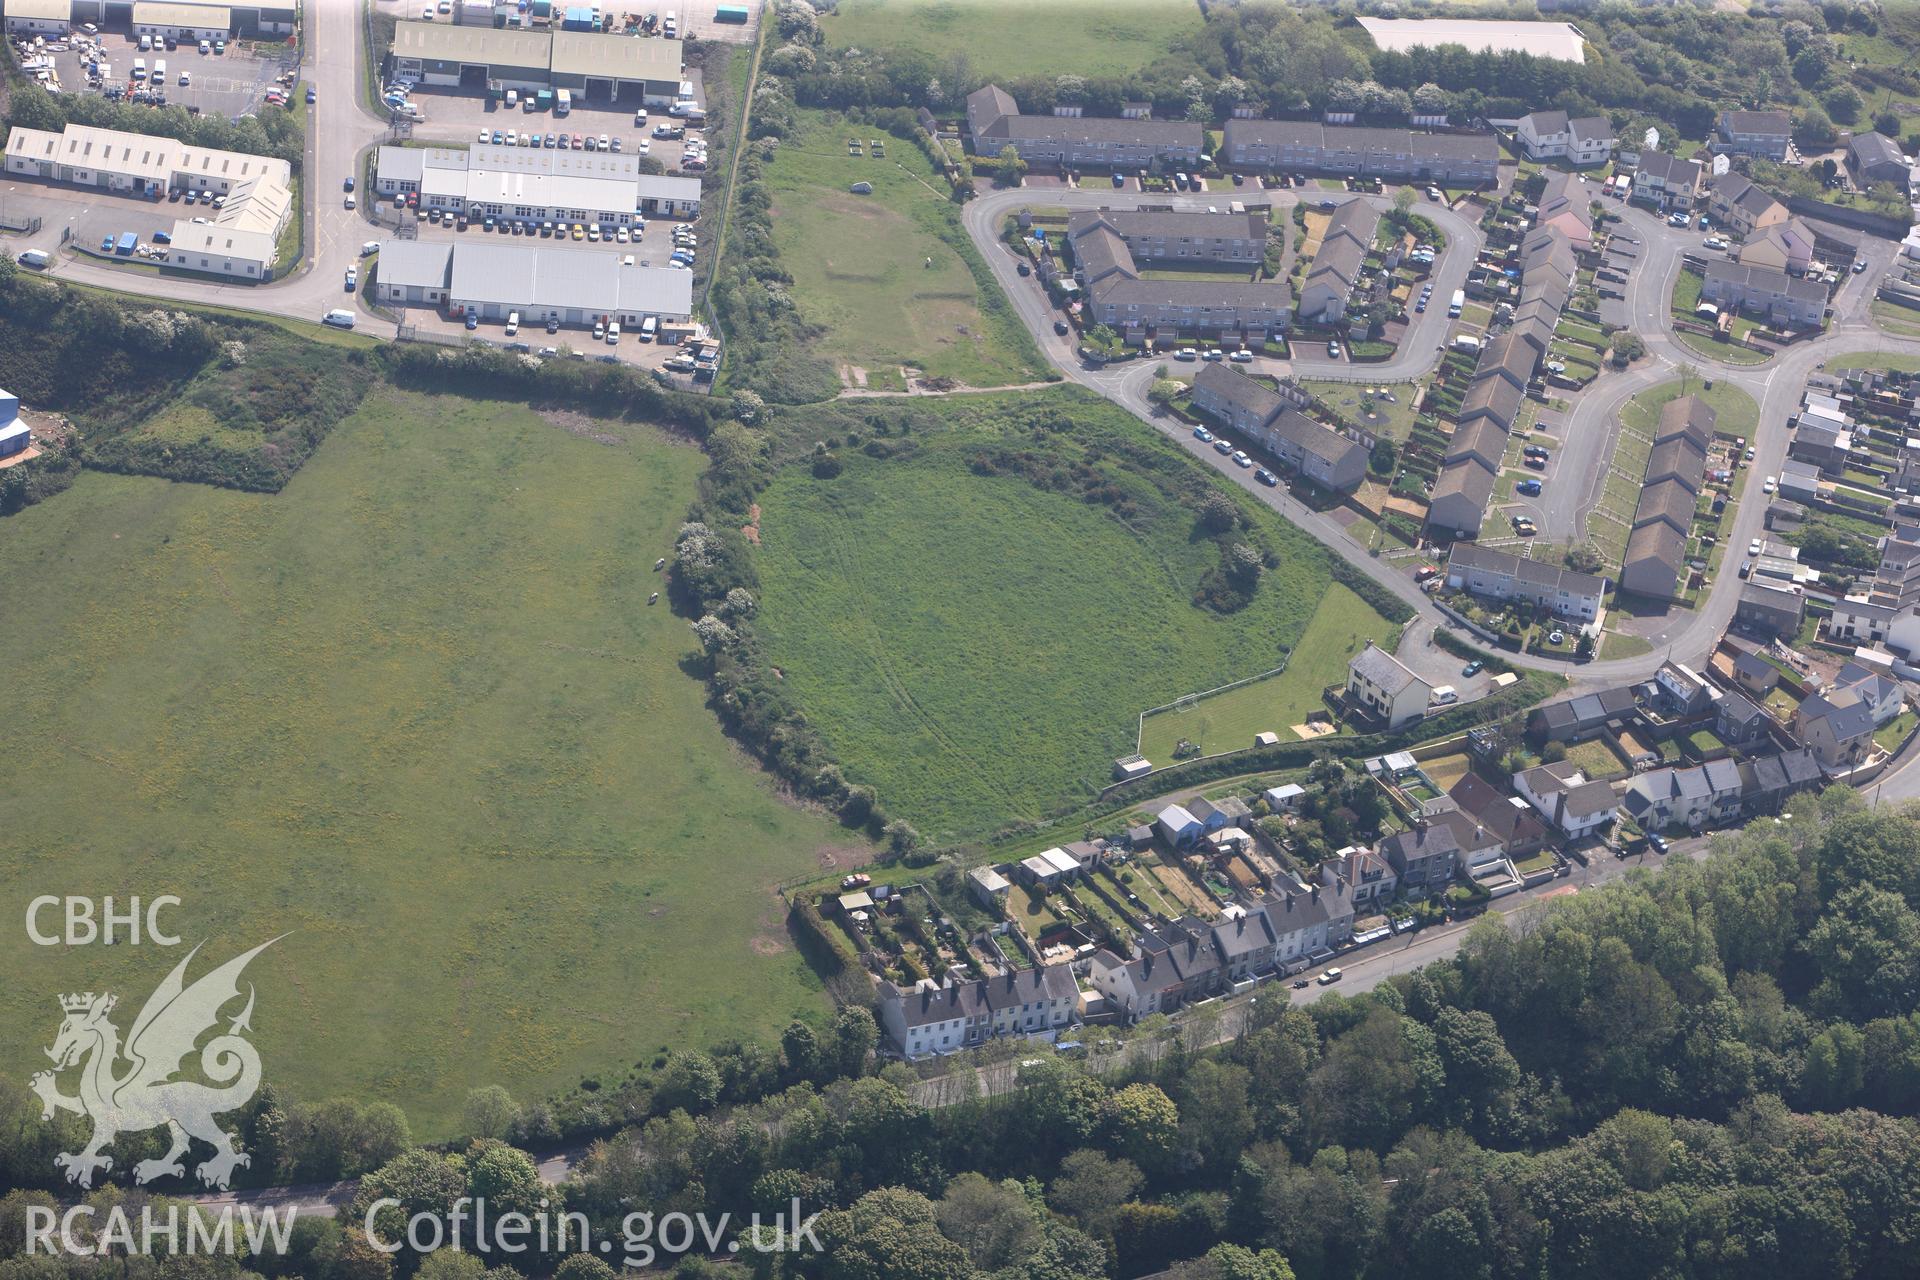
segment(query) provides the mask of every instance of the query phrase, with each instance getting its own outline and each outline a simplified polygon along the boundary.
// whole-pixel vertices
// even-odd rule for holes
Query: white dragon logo
[[[260,1086],[261,1066],[256,1048],[239,1033],[249,1030],[255,995],[249,984],[246,1005],[225,1032],[209,1040],[198,1055],[202,1073],[221,1087],[175,1078],[201,1035],[218,1022],[221,1008],[240,996],[239,978],[246,965],[277,938],[240,955],[187,986],[183,974],[200,947],[196,946],[154,991],[134,1021],[123,1051],[118,1030],[108,1018],[117,1003],[116,995],[87,993],[63,996],[59,1000],[65,1016],[54,1044],[46,1051],[56,1067],[34,1074],[29,1085],[43,1102],[43,1120],[63,1110],[93,1118],[94,1132],[83,1152],[57,1154],[55,1162],[79,1187],[91,1187],[94,1173],[111,1169],[112,1159],[101,1153],[118,1135],[166,1126],[172,1146],[162,1159],[139,1161],[133,1172],[140,1185],[165,1175],[184,1176],[190,1136],[213,1146],[216,1154],[196,1169],[204,1184],[226,1190],[234,1167],[250,1165],[250,1157],[233,1149],[233,1136],[215,1124],[214,1116],[243,1106]],[[59,1094],[56,1074],[83,1063],[77,1097]],[[115,1070],[122,1057],[131,1065],[122,1075]]]

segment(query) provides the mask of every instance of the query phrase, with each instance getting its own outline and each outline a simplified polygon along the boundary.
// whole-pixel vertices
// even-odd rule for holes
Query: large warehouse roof
[[[7,0],[4,6],[5,17],[24,21],[69,22],[72,17],[72,0]]]
[[[401,21],[396,26],[393,46],[396,56],[421,60],[529,68],[547,68],[550,56],[550,38],[543,34],[478,26],[463,26],[435,22]]]
[[[438,62],[548,70],[549,75],[630,81],[678,82],[682,73],[681,42],[585,32],[542,33],[419,21],[401,21],[396,25],[393,46],[396,57]]]
[[[1574,25],[1565,22],[1456,19],[1393,19],[1361,16],[1358,21],[1382,51],[1404,52],[1417,48],[1459,44],[1473,52],[1523,52],[1539,57],[1584,63],[1584,37]]]
[[[624,312],[683,316],[692,314],[692,272],[639,265],[624,266],[622,253],[599,250],[580,250],[460,241],[454,246],[449,293],[458,302],[568,309],[609,314]]]
[[[555,31],[552,35],[551,71],[556,75],[577,75],[603,79],[679,81],[682,69],[680,41],[613,36],[588,32]]]
[[[133,4],[132,20],[136,28],[143,26],[231,29],[231,11],[227,6],[184,3],[145,2]]]

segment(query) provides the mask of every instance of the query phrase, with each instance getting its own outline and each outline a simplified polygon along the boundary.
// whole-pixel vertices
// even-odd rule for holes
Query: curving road
[[[1642,251],[1627,288],[1633,329],[1648,346],[1648,360],[1626,374],[1604,373],[1563,421],[1558,475],[1592,477],[1584,494],[1562,481],[1575,500],[1545,505],[1544,537],[1567,540],[1584,533],[1585,518],[1604,483],[1603,461],[1611,455],[1612,419],[1630,396],[1672,378],[1683,365],[1747,389],[1761,409],[1752,468],[1758,474],[1779,474],[1788,443],[1787,420],[1796,408],[1808,377],[1831,355],[1865,348],[1920,354],[1920,341],[1890,337],[1868,322],[1873,286],[1897,252],[1891,243],[1870,241],[1862,247],[1870,269],[1850,277],[1834,301],[1835,316],[1828,334],[1791,348],[1763,366],[1737,366],[1702,355],[1681,344],[1670,329],[1668,303],[1684,250],[1697,247],[1692,236],[1674,233],[1662,219],[1638,209],[1616,209]],[[1337,521],[1303,506],[1283,491],[1264,488],[1157,410],[1146,397],[1160,362],[1139,360],[1101,367],[1080,361],[1072,338],[1053,334],[1054,313],[1039,285],[1017,275],[1017,259],[998,236],[1005,217],[1023,207],[1120,208],[1169,203],[1168,196],[1090,189],[1007,189],[981,196],[964,207],[962,223],[1041,348],[1065,376],[1112,400],[1182,444],[1192,456],[1240,485],[1402,599],[1433,625],[1451,625],[1406,575],[1384,564],[1351,538]],[[1741,582],[1733,572],[1720,574],[1700,609],[1675,613],[1648,655],[1583,664],[1519,654],[1502,654],[1513,665],[1568,674],[1584,685],[1648,679],[1668,657],[1697,661],[1710,651],[1733,618]],[[1440,310],[1416,316],[1393,361],[1362,366],[1368,379],[1391,382],[1420,378],[1436,365],[1448,322]],[[1440,225],[1451,241],[1435,275],[1436,296],[1460,287],[1484,242],[1477,225],[1451,210],[1424,203],[1419,210]],[[1756,492],[1739,505],[1724,541],[1739,548],[1761,532],[1766,504]],[[1299,199],[1291,190],[1261,193],[1288,208]],[[1177,207],[1205,209],[1205,196],[1172,200]],[[1287,362],[1265,361],[1270,372],[1288,372]],[[1920,769],[1906,782],[1920,795]],[[1300,369],[1302,377],[1322,376],[1318,366]],[[1360,196],[1378,205],[1391,205],[1386,196]]]

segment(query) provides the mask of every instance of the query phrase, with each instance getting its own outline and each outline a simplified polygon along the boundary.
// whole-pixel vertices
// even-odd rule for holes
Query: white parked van
[[[144,58],[136,58],[131,76],[135,80],[144,80],[147,74],[146,61]]]
[[[1447,705],[1458,701],[1458,692],[1456,688],[1450,685],[1441,685],[1433,688],[1431,695],[1431,704],[1436,705]]]
[[[153,68],[152,77],[155,82],[164,85],[167,77],[167,66],[165,58],[156,59]]]
[[[612,321],[607,325],[605,339],[610,346],[618,343],[620,338],[620,325],[618,321]]]
[[[44,269],[50,265],[52,257],[45,251],[35,249],[24,251],[18,255],[18,260],[22,265],[36,269]]]
[[[519,329],[519,314],[516,310],[509,313],[505,327],[505,334],[510,337],[516,335]]]
[[[643,342],[653,342],[658,332],[657,318],[649,315],[643,319],[639,333],[639,340]]]
[[[139,37],[138,47],[142,52],[149,51],[153,48],[152,38],[151,35],[144,34]]]
[[[350,329],[354,327],[355,317],[353,312],[342,309],[334,309],[327,311],[323,317],[323,323],[332,326]]]

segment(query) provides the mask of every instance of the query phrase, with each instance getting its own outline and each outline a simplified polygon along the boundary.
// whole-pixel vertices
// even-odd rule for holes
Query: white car
[[[1320,975],[1317,980],[1320,985],[1329,985],[1339,982],[1343,976],[1343,972],[1340,968],[1336,967],[1327,970]]]
[[[362,257],[369,256],[378,252],[380,247],[380,241],[367,241],[362,244],[360,252]]]
[[[1190,347],[1182,347],[1175,352],[1174,358],[1179,361],[1188,362],[1195,361],[1199,358],[1197,349]]]
[[[1763,485],[1763,493],[1770,495],[1775,494],[1777,487],[1777,476],[1768,475]]]
[[[351,266],[346,269],[344,286],[346,290],[350,292],[354,290],[357,284],[357,278],[358,276],[357,267]]]
[[[487,144],[491,142],[492,134],[490,130],[483,128],[478,131],[477,141],[481,144]]]
[[[1230,361],[1241,363],[1250,363],[1254,358],[1253,353],[1249,350],[1243,348],[1232,353],[1229,357]]]
[[[354,210],[356,207],[356,199],[354,195],[350,193],[345,195],[344,200],[344,207],[348,210]]]
[[[1753,557],[1761,554],[1762,546],[1761,540],[1757,539],[1751,539],[1747,552],[1748,556]]]

